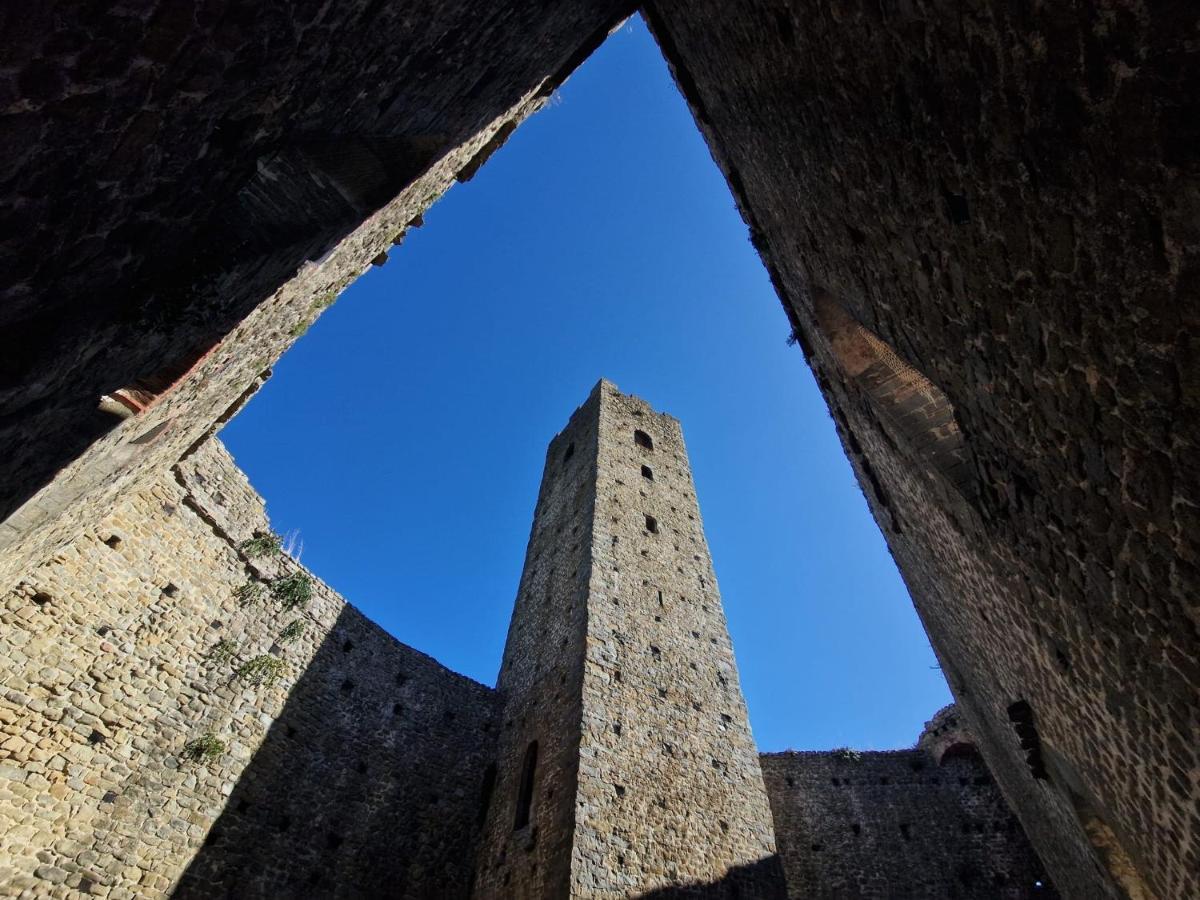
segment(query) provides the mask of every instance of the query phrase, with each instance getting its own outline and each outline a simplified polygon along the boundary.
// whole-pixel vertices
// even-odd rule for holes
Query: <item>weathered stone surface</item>
[[[466,897],[469,887],[473,842],[495,706],[494,693],[398,643],[318,581],[307,607],[289,610],[268,597],[247,605],[235,593],[252,575],[270,579],[299,568],[284,557],[248,558],[239,543],[269,528],[261,501],[218,442],[204,443],[150,489],[130,497],[62,553],[35,570],[3,600],[0,663],[0,761],[0,896],[243,897],[318,896]],[[262,654],[282,660],[283,670],[275,684],[255,684],[237,673],[242,664]],[[214,761],[187,760],[187,744],[208,732],[225,745]]]
[[[792,896],[823,896],[846,885],[876,886],[913,864],[913,889],[963,883],[952,862],[979,866],[987,878],[1032,876],[1031,855],[1017,828],[981,840],[940,830],[941,854],[923,861],[871,836],[876,853],[855,857],[847,843],[835,871],[817,872],[796,848],[822,828],[837,834],[844,812],[822,784],[828,754],[763,759],[776,777],[764,788],[678,421],[602,381],[551,444],[496,692],[453,673],[383,633],[319,581],[306,605],[291,608],[272,593],[282,580],[304,572],[290,557],[245,543],[271,534],[263,502],[217,440],[202,441],[154,485],[132,495],[62,552],[30,572],[4,600],[0,620],[0,894],[24,897],[378,897],[783,898],[786,886],[773,832],[781,828]],[[867,803],[886,799],[911,819],[957,815],[1007,822],[1003,803],[978,760],[958,765],[974,777],[971,790],[914,788],[907,774],[882,794],[839,792]],[[972,739],[947,710],[926,729],[920,754],[867,754],[885,760],[952,756]],[[809,787],[780,787],[802,757]]]
[[[938,714],[922,734],[918,749],[881,752],[847,750],[762,754],[763,774],[770,798],[779,850],[792,898],[968,898],[1053,898],[1058,896],[1019,825],[975,749],[972,738],[952,706]]]
[[[1197,284],[1200,209],[1196,11],[1187,5],[1125,0],[1032,5],[981,0],[960,4],[652,0],[647,13],[772,275],[855,468],[984,756],[1065,894],[1172,897],[1200,895],[1200,778],[1199,555]],[[160,485],[161,475],[247,397],[281,351],[458,176],[467,178],[627,10],[614,3],[445,4],[354,2],[275,5],[199,2],[8,5],[0,23],[0,261],[5,291],[0,379],[0,590],[14,588],[48,559],[70,560],[114,510]],[[178,377],[177,386],[116,428],[95,410],[100,396],[144,378]],[[25,799],[68,791],[36,768],[17,781]],[[26,867],[3,871],[14,891],[34,890]],[[12,733],[4,743],[12,754],[49,752]],[[16,686],[11,704],[53,704]],[[120,653],[121,641],[100,640],[98,653]]]
[[[651,0],[648,17],[738,202],[829,405],[843,442],[979,746],[1062,891],[1089,900],[1114,894],[1107,868],[1129,893],[1171,897],[1200,896],[1200,692],[1196,509],[1200,506],[1196,277],[1200,254],[1199,64],[1192,47],[1197,11],[1186,5],[1136,2],[1028,4],[975,0],[962,4]],[[874,342],[928,384],[909,394],[847,354],[818,307],[829,296]],[[1021,702],[1030,709],[1021,728],[1039,738],[1042,776],[1008,710]]]
[[[783,879],[775,855],[771,818],[678,421],[602,381],[549,447],[523,574],[498,684],[504,702],[498,752],[497,791],[480,844],[475,893],[483,897],[591,897],[672,896],[674,891],[695,890],[712,897],[770,898],[783,896]],[[523,760],[532,741],[538,743],[533,813],[529,826],[513,829]]]
[[[171,465],[335,297],[464,171],[473,172],[633,7],[621,0],[515,3],[351,0],[343,3],[171,0],[101,6],[49,1],[28,14],[10,5],[0,13],[0,367],[0,517],[9,519],[0,541],[15,569],[0,568],[0,585],[72,538],[144,473]],[[220,344],[171,396],[131,426],[97,410],[102,394],[172,369]],[[153,445],[130,443],[160,424],[168,429]]]

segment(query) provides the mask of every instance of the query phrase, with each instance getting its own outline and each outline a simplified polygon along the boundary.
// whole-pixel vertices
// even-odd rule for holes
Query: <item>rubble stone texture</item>
[[[549,447],[522,580],[497,687],[503,699],[496,796],[482,838],[476,878],[477,895],[486,897],[628,897],[702,884],[713,897],[769,898],[783,896],[783,876],[777,864],[769,809],[678,421],[602,381]],[[533,784],[534,814],[524,827],[514,828],[524,755],[537,743],[537,769]]]
[[[1200,633],[1197,302],[1200,243],[1200,86],[1192,5],[1125,0],[1036,4],[970,0],[960,5],[746,0],[651,0],[643,10],[747,222],[967,722],[987,763],[1063,893],[1082,898],[1200,896]],[[631,8],[602,0],[273,4],[184,0],[180,2],[10,4],[0,12],[0,327],[0,589],[19,591],[34,571],[79,552],[107,517],[162,484],[165,473],[244,402],[288,345],[457,178],[468,178]],[[102,394],[167,373],[179,382],[147,410],[115,426],[96,412]],[[56,850],[41,848],[50,879],[65,879]]]
[[[1147,2],[903,4],[651,0],[648,18],[751,231],[961,709],[991,770],[1061,889],[1076,897],[1200,897],[1200,590],[1198,541],[1200,418],[1200,190],[1200,60],[1194,51],[1195,7]]]
[[[217,439],[202,442],[155,484],[132,496],[64,551],[33,570],[2,602],[0,648],[0,896],[23,897],[581,897],[783,898],[787,889],[773,834],[780,827],[792,896],[833,896],[843,883],[874,884],[886,867],[875,852],[855,855],[847,844],[834,871],[796,864],[796,835],[840,837],[846,795],[817,783],[799,792],[760,771],[678,421],[602,381],[551,443],[497,691],[457,675],[384,633],[316,579],[309,603],[291,608],[271,593],[279,579],[308,573],[282,552],[257,554],[246,542],[271,533],[263,503]],[[891,800],[913,817],[957,811],[1012,822],[994,788],[914,790],[899,778]],[[1018,827],[988,837],[986,866],[1029,884],[1040,871]],[[981,840],[941,834],[947,845],[921,868],[927,884],[956,884],[954,867],[978,858]],[[906,755],[934,759],[971,740],[944,712],[928,732],[939,745]],[[960,766],[985,779],[982,763]]]
[[[12,5],[0,10],[0,313],[0,582],[8,583],[74,537],[122,494],[156,477],[230,410],[273,362],[348,285],[406,233],[435,198],[474,172],[633,8],[616,0],[448,3],[437,0],[267,3],[184,0],[87,6],[64,1],[43,3],[29,14]],[[125,426],[98,410],[100,397],[144,377],[172,371],[204,352],[206,356],[161,403]]]
[[[268,529],[262,502],[218,442],[205,443],[151,488],[129,498],[66,550],[31,572],[0,609],[0,897],[263,898],[312,896],[467,897],[474,835],[495,707],[493,692],[397,642],[318,581],[307,607],[288,610],[267,596],[247,605],[236,593],[251,578],[271,579],[299,568],[286,557],[247,558],[240,543]],[[284,663],[278,681],[258,684],[237,673],[243,664],[264,654]],[[225,746],[211,762],[185,758],[189,743],[209,733]],[[289,642],[284,631],[296,621],[305,629]]]
[[[1058,895],[974,746],[973,739],[951,705],[928,723],[916,749],[880,752],[848,750],[762,754],[763,774],[771,802],[778,845],[792,898],[884,900],[897,897],[946,898],[1054,898]]]

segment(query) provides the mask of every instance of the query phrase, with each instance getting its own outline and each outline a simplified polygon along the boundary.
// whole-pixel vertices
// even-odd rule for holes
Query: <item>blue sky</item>
[[[787,346],[788,324],[726,186],[641,19],[635,18],[606,42],[566,83],[550,106],[524,124],[470,183],[453,187],[382,266],[358,280],[278,364],[273,378],[221,436],[266,500],[275,529],[301,533],[304,563],[394,636],[468,676],[493,685],[517,586],[547,443],[601,376],[681,419],[755,734],[761,750],[911,746],[925,720],[950,698],[910,600],[840,448],[831,419],[798,348]]]

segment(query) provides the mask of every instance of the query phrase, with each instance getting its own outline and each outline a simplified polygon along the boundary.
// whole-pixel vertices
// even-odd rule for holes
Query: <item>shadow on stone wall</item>
[[[663,888],[638,895],[639,900],[784,900],[788,895],[781,861],[776,854],[759,861],[730,869],[723,878],[714,882],[680,885]]]
[[[395,642],[353,609],[346,607],[291,690],[285,706],[233,788],[224,809],[175,888],[175,898],[342,897],[452,898],[467,896],[492,706],[492,691],[442,667],[431,658]]]

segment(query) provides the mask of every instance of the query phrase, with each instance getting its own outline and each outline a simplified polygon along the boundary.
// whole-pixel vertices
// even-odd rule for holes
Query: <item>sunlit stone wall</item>
[[[0,896],[63,897],[96,894],[117,898],[335,896],[466,897],[494,708],[493,692],[392,639],[319,581],[308,604],[290,609],[269,594],[248,600],[238,590],[305,571],[283,555],[254,556],[240,544],[268,527],[262,502],[217,440],[203,444],[150,488],[128,497],[69,547],[29,572],[0,608]],[[212,747],[211,759],[191,759],[207,737]]]
[[[498,686],[504,700],[496,798],[481,845],[477,882],[482,897],[588,897],[671,896],[698,889],[707,897],[773,898],[784,895],[770,814],[679,423],[603,380],[549,447],[525,568]],[[515,828],[524,752],[536,740],[539,750],[530,822]]]

